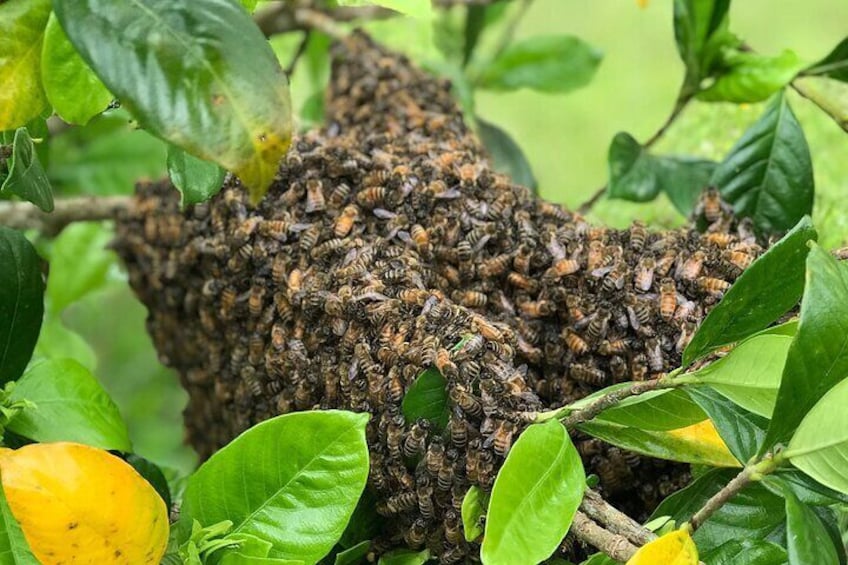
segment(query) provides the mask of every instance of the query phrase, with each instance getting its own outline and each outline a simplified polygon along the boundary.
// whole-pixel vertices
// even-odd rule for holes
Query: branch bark
[[[591,489],[587,489],[584,494],[584,498],[579,509],[590,518],[603,526],[612,533],[622,536],[637,546],[643,545],[656,538],[657,536],[637,522],[605,501],[599,493]]]
[[[609,531],[600,526],[582,512],[578,511],[574,517],[570,531],[579,539],[593,546],[615,560],[625,562],[635,554],[638,548],[629,541],[626,537]]]
[[[127,209],[131,203],[131,198],[127,196],[119,196],[101,197],[89,196],[60,199],[55,201],[55,210],[51,213],[45,213],[32,204],[25,202],[0,202],[0,225],[15,229],[36,229],[47,235],[55,235],[72,222],[108,220],[115,219],[119,213]]]

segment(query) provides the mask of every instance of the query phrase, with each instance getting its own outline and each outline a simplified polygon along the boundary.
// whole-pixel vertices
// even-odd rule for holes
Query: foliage
[[[562,408],[546,422],[531,425],[516,438],[490,494],[475,486],[464,497],[461,512],[465,540],[480,543],[483,563],[542,562],[558,548],[583,500],[587,477],[568,432],[575,430],[637,453],[704,466],[690,485],[665,499],[655,513],[669,531],[640,549],[627,563],[735,563],[836,563],[846,561],[832,510],[848,502],[846,415],[848,270],[817,244],[810,217],[815,200],[812,160],[801,122],[794,114],[786,94],[802,78],[848,82],[848,38],[811,66],[787,49],[775,57],[758,53],[730,31],[730,0],[674,0],[674,37],[685,71],[668,121],[644,143],[623,130],[613,137],[608,152],[608,198],[647,202],[665,193],[684,217],[696,213],[704,187],[714,186],[740,217],[749,218],[761,240],[783,236],[743,273],[704,320],[683,353],[682,366],[643,391],[637,383],[621,383]],[[133,179],[168,173],[186,205],[204,202],[220,190],[226,169],[239,176],[258,202],[272,179],[293,130],[288,80],[274,52],[249,17],[257,2],[224,0],[108,2],[104,0],[6,0],[0,10],[0,197],[30,201],[48,213],[54,206],[52,183],[64,193],[111,194],[127,192]],[[91,372],[98,360],[84,339],[65,325],[63,315],[85,296],[102,288],[113,272],[113,257],[104,251],[111,232],[93,224],[71,226],[51,243],[37,238],[39,253],[22,233],[0,226],[0,360],[0,427],[10,445],[34,444],[0,454],[0,555],[12,563],[36,563],[50,543],[65,552],[92,529],[79,528],[57,542],[50,525],[109,523],[136,549],[156,546],[154,553],[133,555],[140,562],[158,562],[167,531],[161,499],[170,507],[172,493],[159,466],[135,454],[119,410]],[[365,487],[369,463],[365,414],[314,410],[280,417],[252,426],[187,478],[179,516],[164,563],[361,563],[381,525]],[[573,35],[542,35],[516,40],[515,27],[529,3],[500,1],[437,11],[428,1],[379,0],[374,4],[412,17],[413,26],[432,27],[441,58],[428,66],[453,81],[454,91],[498,169],[533,189],[537,183],[526,156],[510,134],[476,109],[475,94],[529,89],[550,95],[569,93],[591,82],[602,62],[601,50]],[[657,154],[652,148],[692,101],[749,103],[770,99],[762,114],[718,163],[698,156]],[[406,421],[428,420],[436,433],[444,431],[452,405],[442,373],[434,366],[417,376],[402,401]],[[322,117],[321,92],[326,75],[329,37],[313,29],[301,36],[310,92],[302,118],[310,124]],[[421,564],[432,558],[428,550],[396,549],[378,557],[382,564]],[[116,495],[95,497],[98,507],[88,506],[81,494],[114,487]],[[54,138],[44,119],[54,123],[77,126]],[[23,483],[31,476],[52,488],[38,493]],[[62,513],[44,517],[44,508],[69,500]],[[50,256],[47,285],[40,253]],[[369,2],[340,0],[338,5],[360,7]],[[800,301],[798,320],[785,320]],[[611,562],[601,554],[585,563]],[[132,466],[104,450],[119,452]],[[593,405],[614,399],[594,413]]]

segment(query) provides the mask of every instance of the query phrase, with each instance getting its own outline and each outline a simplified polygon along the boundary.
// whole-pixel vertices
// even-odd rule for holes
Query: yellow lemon
[[[105,451],[80,444],[62,442],[29,445],[9,453],[0,454],[0,471],[4,491],[12,512],[19,523],[34,555],[45,565],[63,563],[90,564],[159,564],[166,547],[169,527],[167,510],[164,503],[153,488],[129,464]]]

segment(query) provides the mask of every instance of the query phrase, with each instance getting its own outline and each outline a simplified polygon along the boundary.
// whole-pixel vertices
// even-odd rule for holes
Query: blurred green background
[[[516,37],[568,33],[582,37],[604,52],[604,61],[591,85],[568,95],[547,95],[527,91],[505,94],[478,92],[475,98],[477,114],[507,130],[524,150],[538,179],[542,196],[575,208],[605,183],[607,146],[616,131],[627,131],[643,141],[657,129],[671,109],[683,72],[674,41],[670,0],[652,0],[642,9],[635,0],[536,0],[518,27]],[[97,373],[126,417],[137,452],[178,473],[186,473],[197,463],[194,453],[184,445],[180,414],[186,400],[174,373],[160,366],[144,327],[146,312],[132,295],[118,266],[111,266],[104,286],[69,308],[64,315],[65,324],[86,338],[98,355]],[[143,132],[133,129],[126,115],[115,111],[85,127],[67,130],[52,141],[46,158],[50,175],[60,193],[128,193],[137,177],[156,178],[164,173],[164,145]],[[825,55],[848,33],[848,3],[844,0],[736,0],[731,10],[731,29],[759,51],[773,55],[788,47],[811,62]],[[825,246],[843,245],[848,237],[848,212],[842,203],[848,190],[848,135],[810,103],[792,94],[791,103],[806,132],[814,161],[817,189],[815,220]],[[763,109],[760,105],[704,104],[695,102],[656,147],[655,152],[688,154],[719,159]],[[674,225],[685,221],[664,199],[647,205],[602,200],[591,214],[593,219],[622,227],[637,217],[658,225]],[[380,39],[410,53],[420,61],[440,57],[429,41],[430,31],[421,22],[409,21],[368,25]],[[294,106],[299,109],[313,92],[321,69],[303,64],[292,77]],[[272,44],[286,66],[298,38],[275,38]],[[502,22],[483,37],[481,57],[501,32]]]

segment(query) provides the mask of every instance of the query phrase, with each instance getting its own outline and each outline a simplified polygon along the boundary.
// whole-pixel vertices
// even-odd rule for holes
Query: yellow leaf
[[[628,560],[626,565],[698,565],[699,561],[697,547],[687,531],[681,529],[666,534],[650,542],[642,547]]]
[[[740,463],[732,454],[723,440],[718,433],[712,421],[708,419],[689,426],[667,431],[669,435],[709,454],[714,458],[716,466],[741,467]]]
[[[155,490],[127,463],[106,451],[79,444],[59,442],[29,445],[0,457],[0,470],[3,488],[13,515],[18,521],[34,555],[44,564],[68,563],[82,564],[159,564],[166,547],[169,527],[167,509]]]

